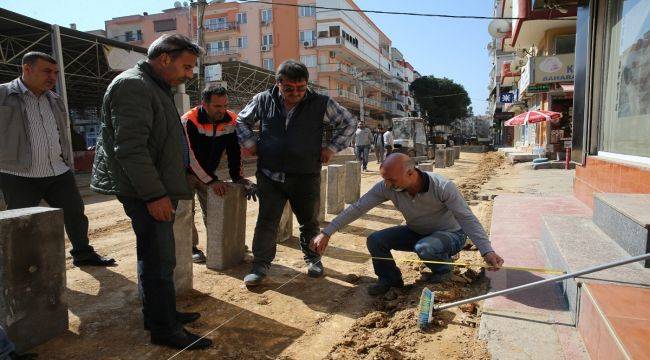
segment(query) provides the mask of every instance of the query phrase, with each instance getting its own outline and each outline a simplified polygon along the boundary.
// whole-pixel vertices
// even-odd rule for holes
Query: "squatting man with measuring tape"
[[[368,288],[368,293],[374,296],[386,293],[392,287],[403,287],[403,282],[401,273],[392,257],[391,250],[413,251],[423,260],[448,261],[464,247],[468,235],[489,266],[498,269],[505,262],[492,248],[486,232],[471,210],[453,182],[438,174],[420,171],[416,166],[414,160],[404,154],[395,153],[388,156],[379,169],[384,180],[375,185],[355,203],[349,206],[312,240],[311,247],[320,254],[324,253],[330,238],[334,233],[360,217],[374,207],[389,200],[403,214],[407,225],[393,227],[372,233],[367,240],[367,246],[371,256],[375,273],[379,281]],[[440,282],[449,278],[452,270],[451,265],[439,264],[426,264],[432,271],[430,282]]]

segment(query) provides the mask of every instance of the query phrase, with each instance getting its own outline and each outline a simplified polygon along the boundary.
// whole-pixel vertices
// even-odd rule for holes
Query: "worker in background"
[[[357,159],[360,161],[363,171],[367,171],[367,167],[369,155],[370,148],[373,141],[373,137],[370,129],[366,126],[365,122],[360,122],[356,131],[354,135],[354,144],[356,152]]]
[[[382,163],[385,157],[386,147],[385,149],[384,136],[383,137],[384,131],[380,126],[377,131],[373,135],[373,141],[374,151],[376,156],[376,160],[378,164]]]
[[[386,153],[385,155],[387,156],[391,154],[394,148],[394,140],[393,129],[394,128],[390,127],[388,129],[383,135],[384,144],[386,149]]]
[[[208,86],[202,93],[203,101],[201,105],[192,109],[182,116],[182,121],[189,146],[189,164],[187,178],[192,193],[198,195],[200,206],[202,210],[204,224],[206,224],[208,190],[211,189],[217,196],[224,196],[227,190],[227,183],[219,179],[216,173],[224,153],[226,153],[230,178],[233,182],[243,184],[246,190],[246,194],[249,199],[255,199],[255,184],[244,178],[243,173],[241,150],[236,133],[236,114],[228,110],[228,94],[225,88]],[[190,206],[179,206],[176,216],[179,220],[189,216],[191,220],[187,223],[192,223],[192,258],[194,263],[204,263],[206,259],[204,254],[198,247],[198,234],[194,221],[195,205],[194,196]]]

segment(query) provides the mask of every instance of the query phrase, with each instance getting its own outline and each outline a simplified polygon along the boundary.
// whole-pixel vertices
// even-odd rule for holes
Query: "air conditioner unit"
[[[314,42],[312,41],[304,41],[303,44],[304,47],[307,48],[312,47],[314,46]]]
[[[270,51],[270,45],[263,45],[261,46],[261,50],[262,52],[266,52]]]

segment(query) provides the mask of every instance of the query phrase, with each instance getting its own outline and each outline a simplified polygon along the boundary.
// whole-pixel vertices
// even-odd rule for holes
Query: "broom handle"
[[[589,268],[575,272],[527,284],[522,285],[508,289],[490,293],[459,301],[441,305],[433,308],[437,311],[459,306],[465,304],[474,302],[494,297],[517,292],[542,285],[560,281],[603,270],[643,260],[650,259],[650,253],[645,253],[647,254],[632,257],[627,259],[609,263]]]

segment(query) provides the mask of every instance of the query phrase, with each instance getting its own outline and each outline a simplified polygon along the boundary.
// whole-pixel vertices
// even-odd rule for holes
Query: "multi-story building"
[[[391,41],[364,13],[335,10],[321,11],[313,6],[360,10],[352,0],[296,0],[297,7],[279,4],[257,3],[213,2],[206,7],[203,18],[205,47],[207,51],[206,64],[230,61],[241,61],[273,71],[284,60],[294,58],[308,66],[311,81],[319,86],[319,91],[327,94],[349,109],[354,115],[364,118],[371,126],[388,125],[389,118],[406,115],[414,109],[415,103],[408,91],[408,84],[414,80],[414,68],[401,57],[394,62],[391,55]],[[404,69],[398,74],[392,67],[399,61]],[[194,12],[193,23],[196,27],[196,16]]]
[[[105,21],[106,37],[112,39],[144,47],[147,47],[157,38],[166,33],[178,33],[190,37],[190,8],[187,2],[183,4],[177,1],[174,8],[166,9],[162,13],[150,14],[146,12],[142,14],[118,17]]]
[[[415,71],[398,50],[392,47],[392,42],[365,13],[339,10],[319,10],[314,5],[331,8],[360,10],[353,0],[294,0],[295,6],[288,6],[284,3],[211,1],[205,8],[203,14],[203,43],[206,50],[205,65],[234,61],[238,61],[273,71],[286,59],[298,59],[308,67],[311,81],[321,92],[329,95],[373,127],[381,125],[387,127],[391,118],[417,114],[416,104],[409,91],[409,85],[417,76]],[[156,38],[166,32],[182,33],[196,39],[198,27],[197,7],[177,4],[175,8],[166,10],[159,14],[148,14],[119,17],[106,22],[107,37],[140,45],[146,47]]]

